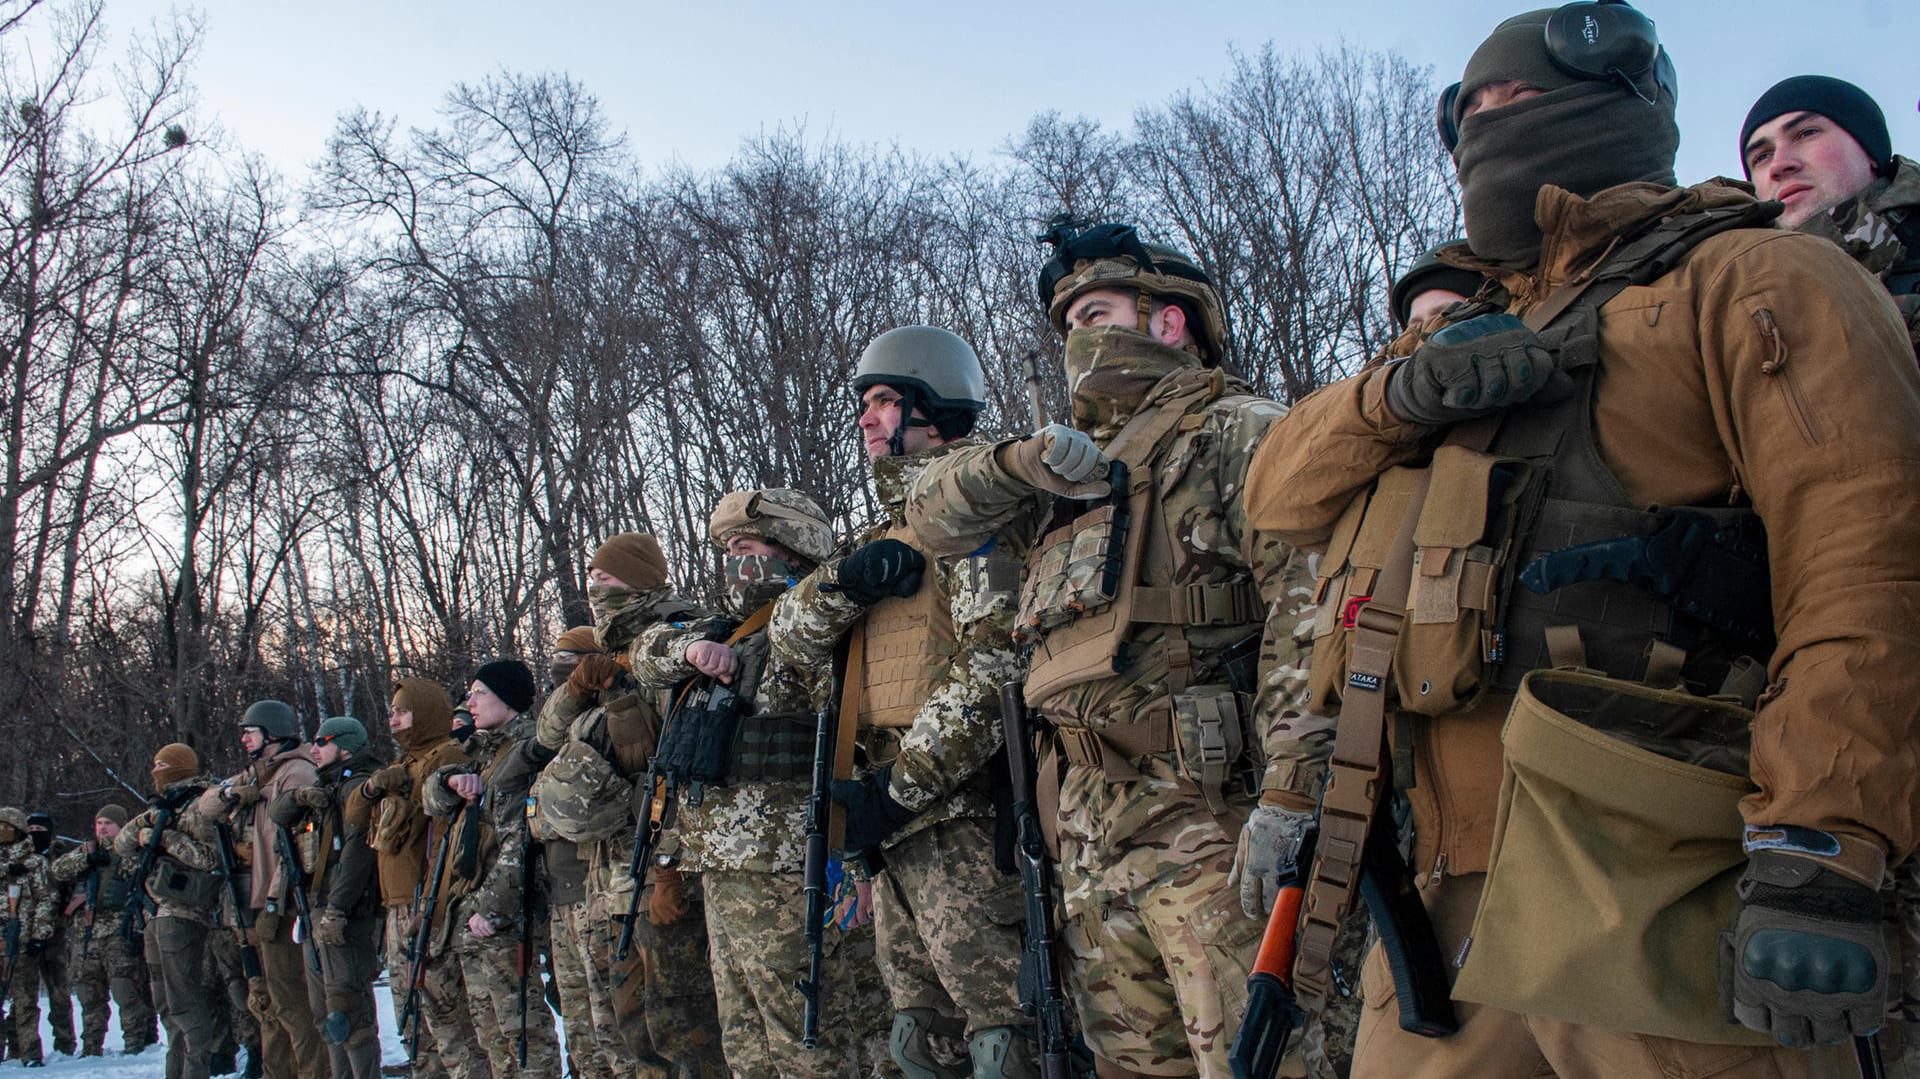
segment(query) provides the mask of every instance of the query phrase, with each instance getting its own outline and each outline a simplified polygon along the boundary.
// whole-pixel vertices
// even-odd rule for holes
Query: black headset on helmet
[[[1159,262],[1151,256],[1134,225],[1114,222],[1095,224],[1069,213],[1056,214],[1047,222],[1045,231],[1035,237],[1036,244],[1052,245],[1055,254],[1040,269],[1037,280],[1038,297],[1043,308],[1051,306],[1058,283],[1073,274],[1078,261],[1125,257],[1132,258],[1139,267],[1148,272],[1175,276],[1212,286],[1211,280],[1198,268],[1173,261]]]
[[[1652,104],[1656,98],[1641,89],[1642,80],[1651,73],[1658,89],[1663,87],[1676,102],[1678,97],[1677,75],[1669,57],[1659,41],[1653,21],[1623,0],[1582,0],[1562,6],[1550,15],[1544,29],[1545,48],[1552,63],[1566,73],[1585,80],[1619,83]],[[1455,82],[1440,93],[1436,118],[1442,143],[1450,153],[1456,146],[1460,136],[1453,115],[1462,83]]]

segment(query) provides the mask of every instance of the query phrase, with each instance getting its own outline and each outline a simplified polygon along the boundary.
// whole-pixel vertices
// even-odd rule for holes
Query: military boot
[[[969,1050],[972,1066],[972,1079],[1040,1079],[1037,1041],[1030,1032],[1008,1026],[985,1028],[975,1033],[969,1041]]]
[[[906,1008],[896,1012],[889,1043],[889,1054],[908,1079],[968,1079],[972,1071],[967,1059],[956,1054],[944,1061],[936,1048],[936,1041],[956,1046],[965,1033],[964,1024],[958,1020],[949,1018],[930,1008]]]

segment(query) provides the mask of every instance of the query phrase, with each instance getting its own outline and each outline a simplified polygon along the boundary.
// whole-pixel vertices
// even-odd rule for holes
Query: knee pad
[[[969,1070],[964,1063],[949,1064],[938,1059],[931,1044],[931,1036],[938,1035],[956,1039],[965,1034],[963,1026],[929,1008],[909,1008],[897,1010],[889,1039],[889,1054],[908,1079],[968,1079]]]
[[[1008,1025],[984,1029],[974,1034],[968,1044],[972,1068],[972,1079],[1041,1079],[1036,1040],[1027,1032]]]

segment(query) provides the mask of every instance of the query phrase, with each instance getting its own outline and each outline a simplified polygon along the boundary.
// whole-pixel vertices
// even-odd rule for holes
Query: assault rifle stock
[[[1025,914],[1024,950],[1018,981],[1022,1011],[1037,1022],[1042,1079],[1070,1079],[1073,1040],[1067,1016],[1068,1008],[1058,968],[1053,923],[1054,901],[1047,848],[1035,799],[1036,769],[1029,738],[1023,681],[1009,681],[1001,685],[1001,710],[1016,829],[1014,857],[1021,877]]]
[[[258,949],[251,941],[254,918],[249,896],[242,891],[237,852],[235,847],[230,824],[223,819],[215,823],[219,864],[227,880],[227,886],[235,908],[235,925],[240,937],[243,974],[249,979],[261,976],[262,968]]]
[[[636,834],[628,871],[633,886],[624,923],[617,941],[614,956],[615,962],[624,962],[630,952],[640,916],[640,905],[648,872],[671,809],[674,793],[673,784],[663,773],[659,755],[655,753],[645,779],[648,797],[645,815],[636,821]]]
[[[807,801],[803,889],[806,900],[805,938],[809,949],[808,976],[794,985],[804,998],[802,1040],[808,1050],[818,1047],[822,1005],[825,920],[831,899],[828,882],[832,806],[831,785],[839,718],[837,714],[841,693],[841,675],[835,671],[818,715],[811,791]]]

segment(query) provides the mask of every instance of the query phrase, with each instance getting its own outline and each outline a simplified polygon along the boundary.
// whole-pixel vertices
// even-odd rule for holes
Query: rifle
[[[528,849],[522,853],[520,920],[520,939],[516,947],[516,962],[518,978],[519,1031],[517,1044],[518,1066],[522,1069],[526,1068],[527,1050],[527,992],[530,968],[533,960],[533,945],[531,933],[534,850]],[[530,849],[534,843],[529,835],[526,842]],[[530,796],[528,801],[530,810],[533,800]]]
[[[309,963],[314,973],[319,974],[323,970],[317,942],[312,937],[312,920],[307,890],[309,883],[307,875],[299,860],[290,829],[282,825],[276,825],[275,843],[288,889],[292,893],[296,918],[296,936],[306,947]]]
[[[1297,926],[1305,894],[1306,868],[1311,866],[1318,832],[1314,829],[1304,837],[1291,874],[1281,877],[1279,891],[1248,981],[1248,1005],[1231,1047],[1229,1061],[1234,1079],[1273,1079],[1292,1035],[1306,1019],[1292,986],[1292,970],[1295,958]]]
[[[18,910],[21,887],[18,883],[7,884],[7,909],[4,932],[4,976],[0,976],[0,1001],[11,1001],[11,986],[20,950],[20,938],[21,928]]]
[[[426,964],[434,912],[438,904],[441,886],[453,839],[469,806],[462,802],[451,819],[442,837],[434,863],[430,887],[426,889],[424,909],[416,905],[418,921],[409,957],[411,965],[408,990],[398,1022],[401,1033],[406,1037],[409,1022],[413,1023],[411,1036],[407,1038],[410,1059],[417,1059],[420,1012],[419,999],[424,986]]]
[[[121,933],[128,945],[139,952],[142,948],[143,924],[150,908],[157,910],[157,906],[145,892],[145,883],[153,868],[165,830],[171,823],[177,811],[177,804],[162,796],[155,799],[155,811],[149,840],[143,848],[129,887],[128,903],[122,918]]]
[[[1037,1021],[1042,1079],[1067,1079],[1073,1073],[1069,1064],[1073,1043],[1067,1016],[1067,1003],[1058,969],[1053,926],[1054,900],[1047,849],[1035,800],[1036,764],[1030,747],[1023,680],[1003,682],[1000,690],[1003,730],[1012,790],[1012,809],[1016,824],[1015,860],[1018,866],[1025,902],[1025,940],[1018,982],[1022,1012]]]
[[[215,824],[217,841],[216,850],[221,870],[225,874],[235,910],[235,923],[240,937],[243,974],[249,979],[261,976],[262,970],[258,949],[250,940],[254,922],[254,915],[250,905],[250,897],[242,893],[237,854],[234,844],[230,823],[219,819]]]
[[[614,956],[615,962],[624,962],[630,952],[637,925],[642,894],[649,867],[672,808],[674,790],[672,781],[663,774],[661,755],[656,753],[650,762],[645,782],[649,795],[647,812],[644,818],[636,821],[636,834],[628,871],[633,886],[624,922],[617,941]]]
[[[831,899],[827,880],[832,810],[831,787],[842,676],[836,669],[831,678],[817,721],[812,786],[807,802],[803,888],[807,903],[805,933],[810,952],[808,976],[794,985],[804,998],[802,1041],[805,1048],[815,1050],[819,1041],[824,953],[824,924]]]

